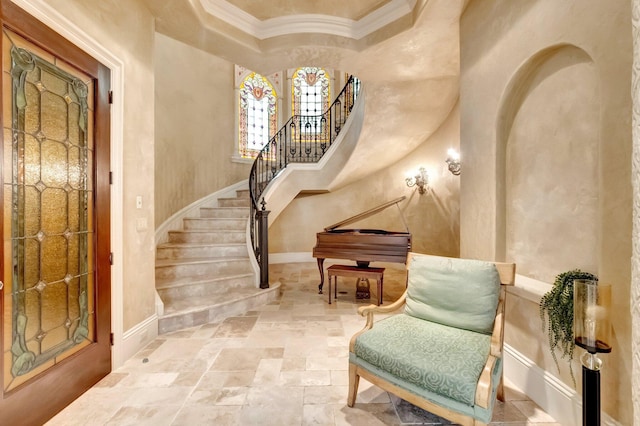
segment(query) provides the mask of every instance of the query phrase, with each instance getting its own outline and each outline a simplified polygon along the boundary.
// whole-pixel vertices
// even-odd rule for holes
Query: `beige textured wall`
[[[234,64],[165,36],[157,32],[155,44],[155,133],[156,137],[155,158],[156,169],[155,180],[155,207],[156,223],[159,225],[176,212],[195,201],[218,190],[248,178],[250,164],[231,162],[235,147],[235,122]]]
[[[230,61],[266,75],[285,69],[301,66],[319,66],[351,73],[372,84],[366,102],[396,112],[394,119],[387,119],[384,126],[371,125],[377,132],[356,149],[356,154],[351,157],[333,188],[349,183],[396,162],[414,149],[439,127],[457,100],[459,67],[459,19],[464,0],[421,0],[415,4],[422,12],[416,16],[413,27],[382,41],[377,34],[358,41],[364,43],[361,50],[351,50],[345,43],[332,36],[326,37],[321,34],[297,34],[293,36],[276,37],[258,42],[218,19],[205,14],[198,1],[171,0],[145,0],[158,14],[157,31]],[[392,151],[386,149],[391,138],[397,140],[397,149]],[[379,30],[389,36],[396,31],[388,32],[394,24]],[[234,41],[225,36],[226,31],[240,38]],[[381,42],[373,45],[374,39]]]
[[[632,317],[632,353],[640,353],[640,296],[640,162],[640,0],[633,0],[632,5],[633,37],[633,62],[632,85],[633,108],[632,123],[633,140],[632,175],[634,208],[633,209],[632,276],[631,295]],[[640,424],[640,361],[639,357],[633,357],[632,364],[633,370],[632,381],[633,421],[635,425]]]
[[[316,195],[302,195],[295,199],[278,217],[269,229],[270,242],[269,249],[271,253],[311,252],[316,242],[316,233],[333,224],[404,195],[406,199],[398,204],[412,235],[412,251],[455,257],[459,256],[459,178],[449,172],[444,161],[449,147],[457,148],[459,139],[459,112],[457,106],[438,130],[427,140],[409,155],[390,167],[375,173],[331,193]],[[359,222],[343,226],[342,228],[370,228],[404,232],[405,228],[398,207],[392,206],[377,214]],[[420,196],[415,187],[407,187],[404,180],[407,171],[414,170],[423,165],[429,172],[431,191]]]
[[[631,367],[629,299],[631,243],[631,143],[630,130],[631,22],[630,3],[625,0],[604,1],[590,0],[513,2],[508,0],[472,0],[461,20],[461,148],[464,164],[461,186],[461,255],[466,257],[517,260],[519,273],[548,282],[559,273],[579,266],[597,273],[602,281],[613,284],[613,353],[605,356],[602,396],[603,410],[623,424],[631,424]],[[541,329],[538,304],[511,295],[508,304],[506,342],[545,370],[571,385],[566,363],[562,363],[559,374],[551,359],[545,333]]]
[[[573,47],[563,47],[542,54],[519,83],[518,97],[507,104],[512,113],[502,115],[497,136],[498,145],[506,147],[505,188],[505,214],[506,258],[517,263],[521,274],[547,282],[552,282],[559,271],[574,268],[590,271],[597,271],[598,233],[598,128],[600,94],[594,65],[585,52]],[[563,247],[560,253],[555,247]]]
[[[123,214],[124,218],[122,247],[112,247],[113,251],[123,249],[124,269],[124,330],[128,329],[155,314],[155,283],[154,268],[155,256],[153,207],[154,203],[154,119],[153,112],[154,98],[153,51],[154,26],[152,17],[146,8],[138,1],[105,0],[98,2],[89,2],[81,0],[48,0],[48,3],[103,46],[124,63],[125,93],[114,92],[114,96],[124,98],[123,180],[124,184]],[[147,220],[147,230],[136,231],[136,219]],[[143,196],[143,208],[139,211],[135,206],[136,195]]]

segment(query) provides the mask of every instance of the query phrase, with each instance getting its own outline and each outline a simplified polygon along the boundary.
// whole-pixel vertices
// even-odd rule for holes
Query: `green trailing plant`
[[[560,351],[561,359],[568,358],[570,374],[574,385],[576,384],[572,366],[575,344],[573,332],[574,303],[573,294],[573,280],[580,279],[597,280],[598,278],[593,274],[576,269],[558,274],[555,279],[552,289],[541,298],[540,305],[540,314],[542,321],[542,330],[547,330],[551,353],[559,373],[560,369],[557,357],[556,350]],[[549,321],[544,321],[546,317]]]

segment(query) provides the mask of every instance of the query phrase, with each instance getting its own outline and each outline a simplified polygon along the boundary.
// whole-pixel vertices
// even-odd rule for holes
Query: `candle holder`
[[[611,353],[611,325],[610,321],[611,303],[611,286],[607,284],[600,284],[595,280],[574,279],[574,339],[576,344],[587,351],[581,356],[583,387],[582,391],[583,413],[583,426],[597,426],[601,425],[600,404],[600,372],[602,365],[602,360],[598,358],[597,353]]]

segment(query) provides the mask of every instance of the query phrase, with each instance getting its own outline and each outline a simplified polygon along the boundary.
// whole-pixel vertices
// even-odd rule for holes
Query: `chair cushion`
[[[413,254],[408,271],[408,285],[405,311],[408,315],[450,326],[483,333],[492,332],[500,291],[500,278],[494,263],[468,259],[462,259]]]
[[[476,384],[489,356],[491,336],[485,334],[447,326],[427,321],[405,314],[399,314],[377,322],[372,329],[358,336],[355,343],[354,354],[359,358],[401,380],[433,393],[449,398],[469,406],[474,406]]]

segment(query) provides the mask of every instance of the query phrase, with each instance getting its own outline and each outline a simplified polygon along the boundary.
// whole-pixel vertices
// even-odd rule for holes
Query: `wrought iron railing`
[[[250,205],[250,234],[254,253],[260,268],[260,288],[269,288],[268,277],[269,273],[268,264],[268,212],[263,193],[268,184],[274,179],[291,163],[314,163],[319,161],[336,139],[343,127],[354,105],[360,89],[360,80],[351,76],[338,96],[325,113],[317,116],[301,115],[293,115],[261,151],[257,156],[253,164],[249,177]]]

